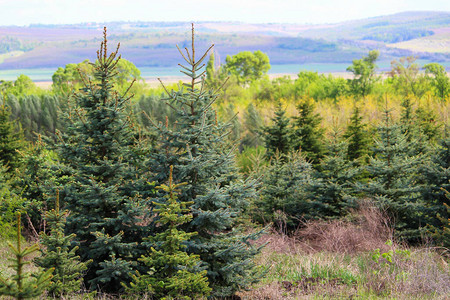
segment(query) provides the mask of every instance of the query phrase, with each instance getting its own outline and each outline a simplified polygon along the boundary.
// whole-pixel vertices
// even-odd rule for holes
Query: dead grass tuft
[[[384,249],[386,240],[393,240],[393,231],[389,224],[389,218],[381,211],[369,202],[365,202],[360,205],[359,209],[353,212],[352,219],[344,220],[318,221],[316,220],[305,222],[304,227],[298,230],[295,234],[296,239],[307,245],[306,249],[319,252],[324,251],[344,253],[348,254],[371,250],[377,248]]]

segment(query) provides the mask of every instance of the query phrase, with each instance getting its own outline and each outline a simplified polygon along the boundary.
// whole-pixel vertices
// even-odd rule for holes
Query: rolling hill
[[[450,66],[450,12],[406,12],[397,14],[334,24],[311,25],[299,24],[248,24],[232,22],[201,22],[196,24],[197,34],[197,48],[204,49],[214,42],[216,55],[223,63],[226,56],[246,50],[250,51],[261,50],[269,55],[272,65],[291,65],[295,66],[317,64],[326,65],[321,71],[327,71],[326,64],[350,64],[353,59],[359,58],[373,48],[381,51],[380,64],[387,65],[391,60],[404,56],[413,55],[424,61],[435,61]],[[93,60],[102,35],[101,31],[104,25],[108,26],[109,40],[112,44],[121,42],[121,52],[123,57],[131,61],[141,68],[173,68],[180,60],[175,44],[183,47],[189,43],[190,24],[183,22],[115,22],[106,24],[89,23],[69,25],[33,25],[25,27],[0,27],[0,70],[33,69],[43,69],[56,68],[69,63],[77,63],[87,59]]]

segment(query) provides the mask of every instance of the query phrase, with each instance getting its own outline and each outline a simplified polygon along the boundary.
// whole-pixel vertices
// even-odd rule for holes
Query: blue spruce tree
[[[83,78],[84,86],[75,96],[68,111],[68,128],[64,134],[59,134],[60,141],[56,149],[62,164],[61,169],[72,178],[63,188],[64,202],[70,213],[67,219],[66,232],[77,235],[75,239],[79,246],[80,257],[83,262],[93,260],[84,278],[87,286],[109,292],[115,292],[122,288],[121,282],[130,283],[132,272],[141,253],[137,248],[137,244],[144,235],[144,226],[138,226],[144,214],[139,197],[133,190],[139,189],[138,168],[139,163],[136,154],[136,143],[126,108],[130,97],[118,93],[114,88],[113,82],[117,72],[116,66],[120,59],[116,51],[108,54],[105,28],[103,41],[97,55],[97,60],[94,64],[94,78]]]
[[[154,174],[154,180],[159,186],[169,180],[169,168],[173,164],[173,181],[178,182],[187,182],[180,189],[179,202],[192,202],[192,221],[180,228],[187,232],[198,232],[186,244],[188,253],[199,255],[202,268],[207,270],[207,276],[214,297],[226,297],[258,280],[260,274],[254,269],[253,258],[260,251],[249,242],[257,238],[258,234],[242,234],[237,228],[237,217],[248,206],[248,199],[256,196],[255,181],[242,181],[233,162],[236,144],[231,145],[227,136],[232,129],[230,124],[218,121],[213,106],[218,97],[217,91],[207,89],[204,81],[203,62],[210,48],[198,60],[194,45],[194,29],[192,26],[192,47],[184,53],[178,48],[182,56],[186,62],[186,66],[181,65],[181,72],[189,77],[189,83],[185,83],[176,90],[166,91],[168,96],[165,100],[168,106],[172,108],[176,123],[154,124],[160,135],[158,149],[149,160],[149,168]],[[165,199],[161,194],[161,199],[155,199],[159,203],[164,203]]]

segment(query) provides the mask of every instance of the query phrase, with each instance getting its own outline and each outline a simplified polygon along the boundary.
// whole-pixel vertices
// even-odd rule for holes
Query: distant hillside
[[[388,62],[401,56],[414,55],[427,61],[450,62],[450,12],[406,12],[398,14],[334,24],[316,25],[286,24],[249,24],[229,22],[203,22],[196,24],[198,48],[206,48],[210,43],[214,43],[217,57],[223,62],[227,56],[246,50],[252,51],[261,50],[269,55],[272,64],[277,65],[289,64],[342,63],[350,64],[352,60],[360,57],[372,49],[379,49],[381,53],[381,61]],[[121,52],[123,57],[133,62],[139,67],[174,67],[180,60],[175,44],[183,47],[189,43],[190,24],[182,22],[115,22],[106,24],[89,23],[70,25],[36,25],[25,27],[0,27],[0,70],[23,69],[55,68],[87,59],[93,60],[100,41],[103,24],[107,26],[111,43],[121,42]]]

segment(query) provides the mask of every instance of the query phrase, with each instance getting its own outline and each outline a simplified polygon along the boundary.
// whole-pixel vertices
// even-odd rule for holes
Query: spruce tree
[[[312,169],[311,164],[307,162],[302,154],[298,152],[294,152],[290,153],[286,156],[282,156],[277,152],[272,158],[268,166],[259,172],[264,173],[262,185],[261,196],[255,200],[255,208],[252,212],[257,220],[265,224],[273,222],[278,229],[282,232],[286,230],[293,230],[297,228],[299,220],[304,219],[304,216],[310,213],[308,203],[306,187],[310,184],[311,180]]]
[[[192,206],[193,220],[181,228],[187,232],[198,232],[187,243],[187,252],[200,255],[201,267],[206,269],[210,286],[213,290],[213,296],[229,296],[255,282],[259,277],[254,267],[253,258],[260,250],[250,244],[250,240],[257,238],[259,234],[241,234],[237,227],[237,218],[247,206],[249,199],[255,197],[255,182],[251,180],[243,181],[237,171],[234,161],[236,143],[231,144],[227,138],[231,129],[229,123],[223,123],[218,120],[212,106],[219,96],[215,91],[206,89],[202,68],[206,53],[197,59],[194,44],[194,31],[192,27],[192,46],[190,51],[186,49],[186,54],[180,51],[187,64],[180,70],[190,78],[190,82],[179,86],[178,90],[166,90],[168,98],[164,100],[172,108],[177,123],[154,124],[160,135],[158,150],[152,156],[149,162],[149,168],[155,175],[153,180],[159,185],[167,182],[169,175],[169,167],[173,164],[173,181],[184,182],[188,184],[181,187],[180,202],[195,201]],[[164,197],[155,202],[164,203]]]
[[[47,289],[48,293],[53,297],[59,297],[80,291],[82,286],[82,280],[83,274],[87,269],[88,262],[80,262],[80,257],[76,255],[78,248],[77,246],[70,246],[76,234],[65,235],[64,230],[67,216],[70,212],[66,210],[60,213],[59,202],[59,193],[57,190],[55,209],[46,212],[44,218],[48,226],[48,233],[41,232],[40,237],[40,243],[44,246],[41,250],[41,256],[36,258],[35,262],[37,266],[41,267],[45,270],[54,269],[54,275],[52,279],[52,283]]]
[[[442,245],[443,247],[448,248],[450,247],[450,205],[444,203],[445,213],[445,215],[443,215],[437,214],[437,219],[442,223],[436,226],[431,225],[430,228],[432,232],[432,235],[434,239],[437,243]]]
[[[351,195],[353,191],[353,186],[359,173],[356,161],[349,161],[346,159],[348,147],[346,142],[340,140],[340,132],[335,128],[329,141],[328,154],[321,160],[319,170],[313,171],[311,183],[307,185],[308,199],[308,206],[306,218],[334,218],[343,216],[348,213],[351,208],[355,208],[356,204],[353,197]]]
[[[10,119],[11,112],[10,112],[9,108],[2,104],[0,107],[0,164],[8,167],[8,173],[12,174],[16,168],[20,167],[20,155],[17,150],[21,150],[25,147],[25,143],[22,132],[21,130],[15,128],[14,123]]]
[[[263,128],[265,144],[265,148],[267,149],[266,156],[269,158],[273,156],[277,151],[284,155],[285,155],[289,152],[291,148],[290,137],[290,132],[289,119],[285,115],[285,111],[282,107],[281,103],[279,102],[276,108],[275,115],[272,119],[272,126],[267,126]]]
[[[147,274],[135,276],[130,288],[128,288],[128,292],[137,293],[149,293],[158,299],[197,299],[203,296],[207,296],[211,290],[208,286],[208,282],[206,276],[206,270],[200,271],[196,271],[200,262],[199,256],[194,254],[189,254],[184,251],[186,247],[185,242],[197,233],[193,232],[188,233],[180,229],[180,225],[186,224],[192,220],[189,207],[194,202],[177,202],[177,194],[185,183],[174,184],[173,179],[173,168],[171,165],[170,170],[168,184],[156,187],[166,193],[166,203],[154,203],[156,208],[153,211],[158,214],[157,226],[162,226],[166,229],[164,231],[148,238],[145,242],[150,245],[151,252],[147,255],[144,255],[139,259],[152,270]]]
[[[347,159],[351,161],[359,159],[360,160],[364,160],[370,152],[371,141],[367,125],[362,122],[363,118],[361,114],[359,106],[355,104],[353,112],[348,126],[344,135],[345,138],[348,139]]]
[[[292,142],[292,146],[294,150],[300,150],[305,154],[306,158],[312,161],[313,165],[317,166],[319,164],[319,160],[325,155],[324,136],[324,130],[321,126],[322,119],[319,114],[314,112],[315,107],[314,100],[306,98],[301,101],[297,107],[298,115],[294,117],[292,134],[291,138]]]
[[[379,137],[375,142],[373,151],[374,155],[369,160],[369,164],[367,170],[372,180],[366,185],[360,185],[361,190],[374,199],[377,205],[385,209],[395,223],[395,228],[400,237],[412,241],[418,241],[421,233],[421,228],[424,224],[424,215],[425,209],[423,201],[419,196],[419,187],[417,183],[416,175],[418,171],[417,164],[421,157],[410,155],[411,144],[408,140],[407,135],[401,132],[402,126],[395,123],[392,119],[392,115],[386,104],[386,108],[383,115],[383,120],[377,128]]]
[[[34,273],[24,271],[24,266],[31,263],[28,260],[31,255],[39,250],[39,248],[37,244],[27,247],[23,247],[21,243],[21,214],[17,213],[17,246],[14,246],[10,243],[7,244],[14,254],[14,258],[10,260],[12,264],[8,266],[13,269],[15,273],[11,278],[5,278],[0,274],[0,296],[11,296],[18,300],[34,298],[40,296],[51,283],[53,268],[48,269],[44,271],[38,271]]]
[[[106,292],[116,292],[122,288],[120,282],[129,282],[137,260],[141,253],[137,248],[137,244],[145,234],[145,227],[138,225],[145,213],[136,190],[139,190],[140,182],[146,181],[145,173],[139,174],[139,162],[135,146],[136,142],[127,113],[127,104],[130,97],[116,91],[112,82],[117,74],[116,67],[121,57],[117,55],[119,44],[116,51],[108,54],[105,28],[103,41],[97,54],[97,61],[93,64],[94,78],[83,78],[84,87],[76,94],[68,112],[68,126],[64,134],[59,134],[60,143],[55,147],[61,161],[60,171],[70,175],[70,180],[62,189],[64,197],[63,201],[70,213],[67,219],[66,232],[76,234],[75,241],[79,244],[81,261],[86,262],[93,259],[85,277],[85,283],[92,289],[100,289]]]
[[[240,151],[245,147],[257,147],[263,144],[263,142],[261,134],[261,130],[264,126],[264,122],[260,114],[254,105],[250,103],[247,108],[244,114],[244,127],[247,129],[242,139],[240,147]]]
[[[446,224],[445,219],[449,219],[450,215],[448,209],[450,202],[448,196],[448,191],[450,191],[450,138],[448,135],[444,138],[443,138],[435,148],[430,158],[426,163],[422,164],[420,169],[421,181],[423,184],[421,191],[427,206],[428,210],[426,215],[428,219],[427,224],[435,228],[435,234],[444,233]]]

